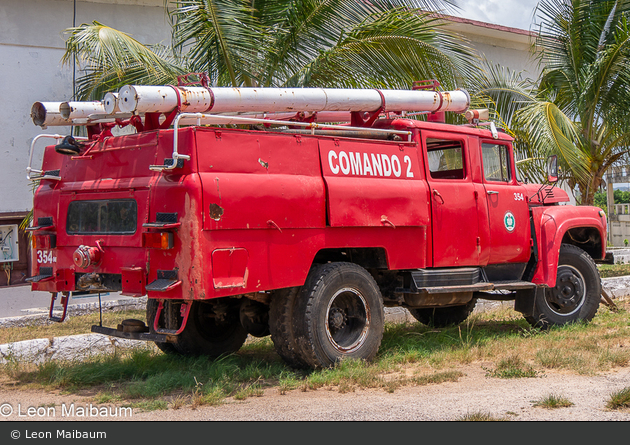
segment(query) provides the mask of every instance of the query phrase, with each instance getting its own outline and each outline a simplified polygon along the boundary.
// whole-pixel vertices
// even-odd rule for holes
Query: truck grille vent
[[[178,218],[178,216],[177,212],[171,213],[156,212],[156,222],[163,223],[176,223]]]
[[[50,216],[46,216],[48,217],[39,217],[37,220],[37,226],[40,227],[48,227],[53,226],[53,218]]]

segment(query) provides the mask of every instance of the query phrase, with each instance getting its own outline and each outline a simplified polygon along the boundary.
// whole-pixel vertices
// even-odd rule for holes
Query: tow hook
[[[95,266],[99,264],[102,259],[104,251],[101,245],[102,240],[96,241],[97,247],[92,247],[81,245],[77,248],[73,255],[73,261],[76,266],[80,268],[85,269],[89,267],[90,265]]]

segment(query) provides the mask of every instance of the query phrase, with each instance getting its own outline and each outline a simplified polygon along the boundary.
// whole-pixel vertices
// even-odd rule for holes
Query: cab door
[[[431,224],[433,260],[433,267],[448,267],[478,265],[479,259],[479,230],[477,214],[477,196],[472,178],[466,137],[454,135],[450,138],[445,138],[442,132],[423,132],[422,137],[427,179],[429,186],[429,198],[431,205]]]
[[[503,264],[503,269],[509,274],[499,278],[508,279],[515,279],[519,276],[509,276],[510,264],[519,268],[518,264],[523,265],[529,260],[531,231],[526,191],[523,185],[519,184],[516,179],[512,148],[508,142],[488,141],[482,141],[481,145],[484,179],[484,186],[489,214],[490,244],[488,265]]]

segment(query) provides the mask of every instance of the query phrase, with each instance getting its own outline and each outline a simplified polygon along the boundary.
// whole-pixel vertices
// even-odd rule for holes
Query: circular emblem
[[[512,232],[514,230],[515,226],[515,218],[513,214],[509,211],[505,213],[504,220],[504,224],[508,232]]]

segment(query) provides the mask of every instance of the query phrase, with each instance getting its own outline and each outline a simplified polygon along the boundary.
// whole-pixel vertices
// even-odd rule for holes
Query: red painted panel
[[[579,227],[592,227],[598,231],[602,240],[602,250],[600,258],[605,258],[606,240],[606,225],[604,217],[600,216],[601,208],[590,206],[551,206],[547,207],[532,207],[532,216],[536,232],[539,256],[539,260],[533,280],[534,283],[555,286],[557,273],[559,252],[564,235],[569,229]]]
[[[327,187],[328,201],[329,225],[333,227],[374,227],[425,226],[429,224],[429,214],[427,188],[418,160],[416,146],[370,142],[361,142],[342,140],[322,140],[320,142],[320,152],[322,168]]]
[[[477,201],[479,199],[477,187],[472,181],[474,168],[471,159],[468,140],[464,135],[424,131],[421,134],[423,147],[422,154],[425,160],[425,171],[431,194],[431,237],[433,249],[433,267],[446,267],[478,265],[480,254],[479,223]],[[432,178],[431,173],[431,165],[427,148],[427,139],[453,141],[452,145],[461,147],[456,156],[459,160],[460,168],[451,170],[439,170],[435,165]]]
[[[215,289],[238,288],[242,288],[246,287],[248,271],[248,250],[241,248],[233,248],[229,249],[215,249],[212,253],[212,268],[213,284]]]
[[[142,267],[121,267],[121,282],[122,290],[121,294],[130,296],[139,297],[146,294],[145,286],[146,282],[144,270]]]
[[[370,247],[382,248],[386,251],[388,266],[392,269],[408,269],[426,266],[426,227],[368,228],[354,228],[299,229],[273,230],[266,231],[238,230],[204,231],[201,236],[200,249],[207,252],[209,248],[230,250],[234,247],[247,250],[248,256],[246,285],[241,288],[214,289],[213,275],[220,272],[206,268],[205,283],[199,282],[184,293],[173,294],[172,298],[190,298],[210,298],[303,285],[314,258],[318,251],[325,248]]]
[[[258,175],[231,173],[200,173],[204,194],[203,200],[204,230],[231,229],[263,229],[304,228],[321,227],[325,225],[325,210],[324,187],[321,176],[313,177],[282,174]]]
[[[517,182],[515,173],[515,167],[513,163],[512,146],[505,142],[500,145],[508,152],[510,179],[505,182],[483,178],[485,199],[487,203],[490,235],[488,264],[515,263],[525,263],[529,260],[531,253],[530,241],[531,237],[531,230],[527,191],[525,187]],[[477,146],[481,148],[483,143],[495,145],[497,141],[482,141]],[[481,161],[483,165],[483,155]]]
[[[195,136],[197,148],[197,154],[200,172],[247,173],[247,174],[268,175],[283,174],[301,176],[321,176],[318,158],[317,138],[303,135],[281,134],[276,135],[262,132],[224,129],[197,129]]]
[[[308,137],[298,138],[293,135],[264,135],[257,132],[199,131],[197,135],[198,155],[201,180],[203,184],[204,230],[235,229],[265,229],[306,228],[323,227],[325,223],[325,189],[319,166],[319,155],[316,139]]]

